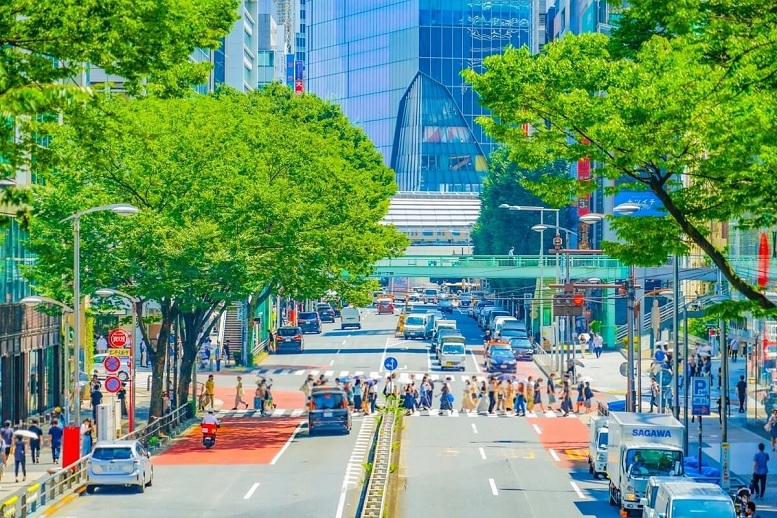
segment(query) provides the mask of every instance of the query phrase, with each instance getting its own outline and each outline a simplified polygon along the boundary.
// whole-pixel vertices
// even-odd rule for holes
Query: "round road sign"
[[[395,371],[398,366],[398,362],[396,358],[392,357],[386,357],[384,361],[384,366],[387,371]]]
[[[629,366],[628,362],[624,362],[619,366],[619,371],[622,376],[627,377],[628,375],[628,366]]]
[[[106,372],[111,373],[115,373],[120,369],[121,365],[121,361],[119,357],[109,356],[105,358],[103,364]]]
[[[109,376],[105,379],[104,386],[105,390],[111,393],[115,393],[119,391],[122,387],[122,383],[120,379],[116,376]]]
[[[129,332],[121,328],[117,328],[110,331],[108,341],[110,348],[128,348],[131,344],[131,336]]]
[[[662,369],[664,370],[659,371],[656,377],[657,377],[658,382],[662,387],[666,387],[670,385],[672,381],[673,376],[671,371],[667,369]]]

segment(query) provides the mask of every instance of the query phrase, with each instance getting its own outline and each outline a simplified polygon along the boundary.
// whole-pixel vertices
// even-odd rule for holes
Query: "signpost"
[[[107,373],[115,373],[120,369],[121,365],[121,359],[117,356],[107,356],[104,361],[103,365]]]
[[[105,380],[104,385],[105,391],[116,394],[122,387],[122,383],[120,379],[116,376],[109,376]]]
[[[110,348],[129,348],[132,344],[132,340],[131,336],[129,332],[121,328],[117,328],[110,331],[108,339],[108,344]]]
[[[392,357],[386,357],[384,361],[384,367],[386,370],[390,372],[396,370],[398,366],[398,362],[396,358]]]
[[[710,415],[710,401],[711,397],[710,388],[710,378],[706,377],[691,377],[692,397],[692,415],[699,417],[698,446],[698,452],[699,468],[701,471],[702,461],[702,445],[703,435],[702,420],[704,415]]]

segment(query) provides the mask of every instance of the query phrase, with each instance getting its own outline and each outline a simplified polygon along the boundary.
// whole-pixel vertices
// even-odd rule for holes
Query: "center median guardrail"
[[[369,472],[366,491],[362,504],[363,506],[358,516],[362,518],[383,518],[386,504],[386,495],[391,466],[391,461],[394,438],[395,421],[399,404],[395,398],[390,398],[384,408],[376,435],[372,453],[372,466]]]
[[[86,480],[86,472],[89,455],[79,459],[74,463],[36,481],[32,482],[0,503],[0,518],[24,518],[58,503],[61,505],[65,503],[63,499],[71,495],[76,495],[83,491]],[[189,417],[190,405],[184,405],[164,416],[131,433],[122,436],[119,440],[137,440],[151,451],[158,448],[169,435],[177,428],[186,423]]]

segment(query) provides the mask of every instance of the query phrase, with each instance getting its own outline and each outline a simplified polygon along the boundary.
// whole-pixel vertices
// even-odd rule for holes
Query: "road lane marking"
[[[477,434],[478,432],[477,428],[475,423],[472,423],[471,425],[473,433]]]
[[[343,340],[342,343],[342,345],[345,345],[347,341],[348,340]]]
[[[430,348],[427,353],[427,371],[431,371],[432,369],[432,349]]]
[[[574,481],[570,481],[570,484],[577,494],[579,498],[584,499],[587,497],[585,495]]]
[[[272,417],[281,417],[285,414],[286,410],[284,409],[277,409],[272,413]]]
[[[496,486],[495,481],[493,478],[489,478],[489,482],[491,489],[491,491],[494,496],[498,496],[498,491]]]
[[[334,359],[330,361],[329,366],[332,366],[333,365],[335,360]]]
[[[481,369],[480,365],[479,365],[472,348],[471,349],[470,347],[469,352],[473,360],[473,362],[477,370],[478,374],[482,374],[483,372]]]
[[[302,375],[306,372],[304,371],[306,370],[302,369],[294,372],[295,375]]]
[[[333,370],[329,370],[324,373],[325,377],[329,378],[330,377],[334,375],[334,371]]]
[[[316,376],[318,375],[320,371],[318,370],[311,370],[309,375]]]
[[[532,426],[537,434],[540,435],[542,435],[542,431],[540,427],[536,424],[532,424]]]
[[[344,378],[348,376],[348,372],[350,371],[342,371],[339,373],[339,377],[342,378]]]
[[[484,448],[480,447],[479,450],[482,460],[487,460],[486,454]]]
[[[258,483],[254,483],[242,499],[247,500],[251,498],[251,497],[261,484],[257,482]]]
[[[295,438],[301,429],[304,423],[300,422],[298,426],[295,429],[292,434],[284,445],[275,456],[270,463],[270,465],[275,465],[282,455],[288,448]]]
[[[561,461],[554,449],[549,449],[549,452],[553,459],[557,462]]]
[[[296,418],[294,417],[299,417],[304,413],[304,409],[296,409],[292,411],[291,416],[291,417]]]

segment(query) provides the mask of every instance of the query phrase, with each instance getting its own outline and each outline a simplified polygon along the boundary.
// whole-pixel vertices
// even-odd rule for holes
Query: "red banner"
[[[586,158],[577,162],[577,180],[581,183],[591,180],[591,166],[589,158]],[[590,213],[590,195],[584,195],[578,199],[578,216],[583,216]]]

